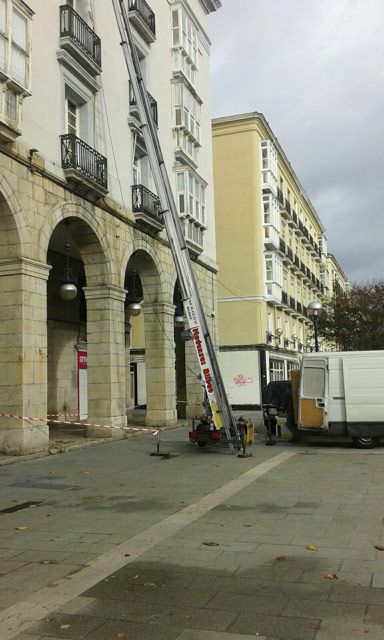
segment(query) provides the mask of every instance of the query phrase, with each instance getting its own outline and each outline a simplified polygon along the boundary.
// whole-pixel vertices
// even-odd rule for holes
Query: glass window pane
[[[0,30],[4,32],[6,32],[6,0],[0,0]]]
[[[184,173],[180,172],[178,173],[177,174],[177,190],[180,191],[184,191],[185,187]]]
[[[305,367],[304,371],[303,382],[303,395],[306,397],[324,397],[325,389],[325,372],[323,368],[309,367]]]
[[[27,48],[27,21],[25,17],[20,14],[17,10],[13,9],[12,22],[12,41],[24,50],[28,49]]]
[[[6,38],[3,37],[5,36],[0,35],[0,68],[5,71],[6,69],[6,42],[7,44]]]
[[[11,57],[11,76],[16,82],[22,86],[26,85],[26,55],[14,46],[12,46]]]

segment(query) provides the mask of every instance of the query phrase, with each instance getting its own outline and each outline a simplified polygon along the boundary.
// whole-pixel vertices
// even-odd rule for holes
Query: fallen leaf
[[[277,562],[278,561],[282,561],[287,559],[287,556],[283,555],[280,555],[276,557]]]
[[[127,634],[124,632],[117,632],[115,636],[116,639],[119,640],[124,640],[122,639],[127,638]]]
[[[206,541],[208,542],[203,542],[203,545],[208,546],[220,546],[220,543],[212,541]]]
[[[49,473],[50,475],[54,475],[58,472],[54,470],[49,470],[48,474]]]
[[[128,553],[124,554],[124,557],[129,557],[130,555],[131,554]]]
[[[335,573],[329,572],[331,573],[326,573],[324,576],[325,579],[334,580],[334,579],[338,579],[338,577]]]
[[[61,626],[60,624],[60,629],[63,630],[69,629],[70,628],[70,624],[62,624]]]
[[[306,548],[311,551],[316,551],[317,549],[317,547],[313,545],[307,545],[307,547]]]
[[[251,525],[249,524],[243,524],[244,527],[251,527]]]
[[[17,530],[20,531],[26,531],[28,528],[28,526],[18,526],[14,528]]]
[[[384,545],[375,545],[375,547],[377,550],[384,551]]]

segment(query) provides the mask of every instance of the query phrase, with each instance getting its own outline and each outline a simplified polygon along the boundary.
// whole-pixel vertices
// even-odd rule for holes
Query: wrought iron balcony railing
[[[101,69],[101,43],[100,39],[96,34],[79,15],[69,4],[60,6],[60,37],[68,37],[73,40],[84,53]]]
[[[284,291],[282,291],[282,303],[288,305],[288,296],[286,292]]]
[[[136,11],[141,17],[148,28],[155,37],[156,35],[155,14],[145,0],[129,0],[128,7],[129,11]]]
[[[158,196],[143,185],[139,184],[137,185],[132,185],[132,209],[134,213],[145,213],[163,225],[163,219],[159,213],[160,209],[160,202]]]
[[[284,198],[282,190],[278,187],[277,190],[277,197],[278,201],[282,204],[284,204]]]
[[[289,199],[285,199],[285,208],[290,215],[291,212],[291,206],[288,200]]]
[[[67,170],[72,169],[77,173],[106,191],[108,186],[107,159],[94,149],[73,134],[66,134],[61,136],[61,152],[62,168]]]
[[[291,248],[289,247],[287,247],[287,254],[289,259],[293,262],[293,253]]]
[[[282,252],[285,253],[286,249],[286,246],[285,241],[280,238],[279,241],[279,247]]]
[[[149,92],[147,92],[153,119],[155,124],[158,125],[158,112],[157,101],[153,98]],[[129,86],[129,101],[130,107],[135,108],[136,106],[136,100],[133,89],[132,83],[130,81]]]
[[[296,305],[294,297],[290,296],[289,301],[289,305],[292,310],[296,310]]]

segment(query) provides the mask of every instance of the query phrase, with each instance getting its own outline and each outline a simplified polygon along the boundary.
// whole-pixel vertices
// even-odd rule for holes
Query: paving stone
[[[294,617],[288,617],[274,616],[263,614],[254,614],[250,612],[244,612],[236,618],[236,620],[228,627],[228,631],[242,634],[265,635],[278,638],[282,640],[314,640],[316,631],[320,625],[320,619],[312,618],[305,619]]]
[[[316,636],[316,640],[383,640],[383,625],[374,625],[366,623],[350,622],[345,621],[341,622],[338,622],[334,620],[326,620],[321,623],[320,628]]]
[[[28,631],[29,633],[48,637],[53,636],[61,639],[80,640],[88,636],[104,622],[101,618],[87,617],[83,615],[68,615],[52,614],[52,615],[36,623],[32,624]]]
[[[194,630],[185,630],[178,636],[177,640],[267,640],[266,636],[243,635],[235,634],[224,632],[198,631],[200,630],[192,629]]]
[[[346,620],[357,619],[363,623],[367,607],[365,604],[338,602],[319,602],[313,599],[306,600],[302,599],[291,598],[284,606],[281,615],[293,617],[312,618],[314,617],[324,619],[342,618]]]

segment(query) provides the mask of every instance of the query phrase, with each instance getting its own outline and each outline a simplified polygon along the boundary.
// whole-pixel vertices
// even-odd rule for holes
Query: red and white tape
[[[14,414],[11,414],[0,412],[0,417],[12,418],[30,422],[40,422],[60,425],[64,425],[86,427],[88,426],[93,427],[98,427],[114,429],[122,429],[129,432],[147,432],[156,435],[160,429],[158,426],[155,432],[154,429],[145,427],[121,426],[100,424],[83,422],[78,421],[78,422],[62,420],[54,420],[47,418],[39,418],[28,416],[22,416]]]

